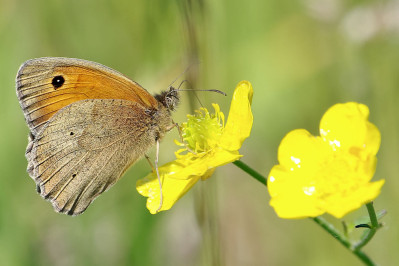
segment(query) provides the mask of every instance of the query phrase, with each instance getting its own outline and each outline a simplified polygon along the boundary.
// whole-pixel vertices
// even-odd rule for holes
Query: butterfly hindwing
[[[151,114],[140,104],[124,100],[98,99],[92,99],[75,102],[63,108],[53,116],[36,136],[31,138],[26,155],[29,163],[28,172],[35,181],[42,196],[50,200],[57,211],[73,215],[82,213],[96,197],[115,183],[129,166],[145,153],[155,142],[156,134],[151,125],[153,124]]]

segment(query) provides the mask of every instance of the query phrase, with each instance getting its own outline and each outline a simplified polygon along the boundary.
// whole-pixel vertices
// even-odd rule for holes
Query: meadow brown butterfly
[[[179,102],[178,92],[172,87],[158,95],[153,96],[137,83],[114,70],[100,64],[79,59],[46,57],[26,61],[19,69],[16,79],[17,96],[30,130],[26,156],[28,163],[27,171],[36,183],[39,194],[51,202],[56,211],[72,215],[77,215],[83,212],[95,198],[112,186],[134,162],[140,158],[174,126],[171,116],[171,112]]]

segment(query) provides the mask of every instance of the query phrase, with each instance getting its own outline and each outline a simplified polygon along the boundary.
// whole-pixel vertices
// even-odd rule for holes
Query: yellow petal
[[[307,131],[303,129],[298,129],[290,132],[286,135],[279,146],[278,155],[278,159],[280,164],[273,167],[268,177],[268,190],[271,197],[270,204],[275,210],[279,218],[292,219],[320,216],[325,210],[319,208],[318,204],[316,175],[317,176],[324,162],[324,158],[328,157],[331,152],[328,146],[322,141],[320,137],[314,137]]]
[[[318,208],[318,199],[308,194],[304,193],[303,189],[312,190],[312,187],[308,185],[305,181],[298,177],[298,178],[293,177],[291,172],[282,166],[281,165],[277,165],[272,168],[268,178],[268,189],[271,196],[270,204],[275,210],[277,214],[280,218],[291,219],[310,217],[315,217],[321,215],[324,211]]]
[[[217,168],[214,168],[210,169],[204,173],[201,177],[202,182],[203,181],[211,177],[214,172],[216,169]]]
[[[362,159],[364,159],[371,155],[372,156],[376,154],[379,148],[381,139],[379,130],[373,124],[368,121],[369,111],[368,107],[365,105],[353,102],[348,102],[350,103],[337,104],[328,109],[322,118],[320,124],[320,133],[323,138],[330,143],[335,144],[336,148],[349,150],[353,153],[355,153]]]
[[[325,206],[326,212],[336,217],[337,218],[341,218],[350,212],[359,208],[364,204],[370,202],[376,198],[380,193],[381,188],[385,181],[386,180],[379,180],[379,181],[368,183],[362,186],[355,190],[353,190],[348,194],[335,194],[330,197],[326,200]]]
[[[137,181],[136,186],[137,191],[143,196],[148,197],[146,206],[150,213],[155,214],[160,211],[169,210],[176,202],[180,198],[199,180],[200,176],[191,176],[191,178],[185,179],[175,179],[169,177],[169,172],[181,171],[180,165],[173,162],[171,162],[159,168],[160,173],[162,182],[162,188],[163,202],[162,207],[158,210],[160,203],[160,188],[156,173],[151,173],[144,178]]]
[[[283,165],[292,171],[314,171],[312,172],[318,171],[318,166],[323,162],[325,157],[331,156],[332,150],[320,137],[316,137],[312,135],[307,131],[303,129],[298,129],[290,132],[284,137],[280,144],[278,151],[278,159],[280,164]]]
[[[159,170],[162,182],[162,188],[163,202],[162,207],[158,210],[160,202],[160,188],[156,173],[151,173],[144,178],[137,181],[136,186],[137,191],[143,196],[148,197],[147,202],[147,208],[152,214],[169,209],[200,179],[204,180],[210,177],[214,171],[216,167],[224,165],[233,161],[237,160],[242,156],[236,151],[232,152],[217,148],[217,152],[204,156],[200,159],[189,161],[189,164],[180,163],[185,161],[180,159],[166,164],[160,167]]]
[[[231,151],[225,150],[220,147],[215,147],[212,151],[208,152],[203,156],[199,158],[194,156],[189,153],[179,158],[176,162],[180,162],[180,164],[185,166],[176,171],[169,174],[170,178],[179,179],[187,179],[193,176],[200,176],[202,177],[206,175],[208,170],[224,165],[237,160],[243,156],[236,151]],[[192,155],[192,159],[190,158]]]
[[[241,81],[237,86],[234,92],[233,97],[231,104],[227,122],[223,133],[221,137],[220,146],[228,150],[236,150],[240,149],[244,140],[249,137],[251,130],[253,122],[253,117],[251,109],[252,98],[253,94],[253,89],[251,83],[248,81]]]

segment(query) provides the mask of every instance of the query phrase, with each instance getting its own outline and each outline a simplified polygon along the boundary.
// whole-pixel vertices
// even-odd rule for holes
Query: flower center
[[[206,108],[201,108],[197,110],[195,115],[187,115],[187,122],[183,123],[181,127],[183,140],[191,150],[197,153],[206,152],[210,150],[217,145],[221,137],[224,126],[224,114],[220,111],[220,107],[216,104],[212,104],[215,110],[215,114],[210,114]]]

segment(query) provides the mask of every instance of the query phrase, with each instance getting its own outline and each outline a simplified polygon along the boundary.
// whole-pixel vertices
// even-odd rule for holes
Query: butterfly
[[[18,71],[16,79],[17,96],[29,128],[28,145],[25,153],[28,163],[27,171],[36,184],[37,190],[42,197],[50,201],[56,211],[70,215],[80,215],[102,193],[107,190],[120,179],[124,172],[153,146],[160,141],[165,134],[175,126],[171,114],[179,102],[178,92],[172,87],[154,96],[137,83],[118,72],[101,64],[80,59],[55,57],[45,57],[25,61]]]

